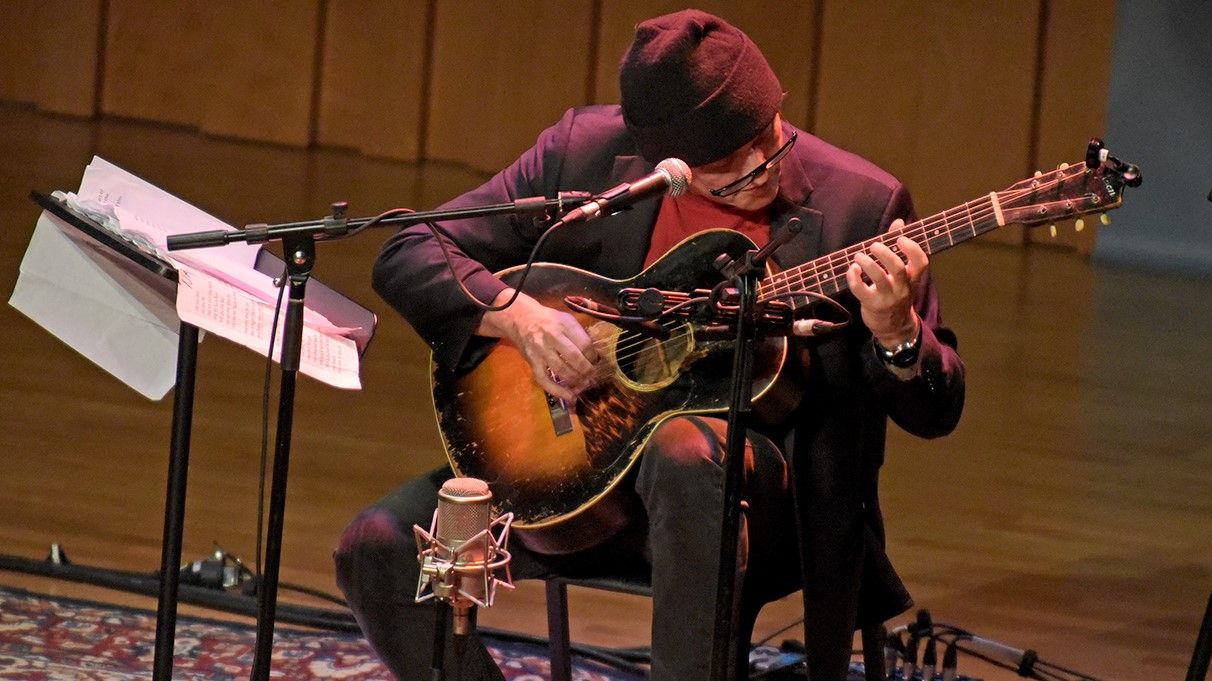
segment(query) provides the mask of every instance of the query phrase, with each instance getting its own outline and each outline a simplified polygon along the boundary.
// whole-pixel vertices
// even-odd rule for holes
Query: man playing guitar
[[[692,168],[688,192],[645,203],[593,225],[556,230],[540,258],[613,279],[626,279],[650,268],[678,269],[672,247],[710,227],[735,230],[760,245],[797,218],[802,229],[774,254],[778,267],[788,268],[902,227],[914,215],[907,189],[880,168],[788,124],[779,113],[784,92],[763,55],[742,31],[711,15],[689,10],[641,22],[620,67],[621,105],[572,108],[511,166],[446,207],[482,205],[571,190],[601,190],[643,176],[665,157],[681,158]],[[796,406],[748,431],[738,580],[740,600],[736,678],[745,677],[748,635],[762,605],[804,588],[810,674],[815,681],[845,679],[854,629],[884,620],[906,610],[912,602],[888,560],[877,493],[888,419],[919,437],[939,437],[954,429],[963,407],[964,377],[954,335],[941,324],[937,295],[927,273],[928,256],[915,240],[903,237],[878,241],[848,258],[835,299],[851,311],[852,323],[834,334],[790,340],[783,367],[806,391]],[[724,420],[705,413],[680,413],[658,417],[644,434],[638,457],[614,488],[624,508],[558,554],[538,542],[514,546],[514,577],[648,575],[653,585],[652,678],[663,681],[705,679],[710,665],[722,499]],[[459,282],[482,302],[500,305],[515,293],[510,283],[493,273],[525,262],[542,229],[526,221],[509,217],[465,220],[445,226],[452,239],[449,267],[437,238],[424,226],[407,227],[388,241],[375,267],[374,286],[432,347],[438,375],[464,376],[495,347],[511,347],[528,365],[526,380],[569,406],[601,389],[606,353],[579,317],[524,288],[511,306],[486,312],[463,295]],[[445,468],[407,483],[359,515],[345,532],[335,556],[338,581],[373,648],[399,679],[426,679],[434,631],[431,609],[413,602],[418,568],[411,526],[429,524],[441,485],[453,472]],[[501,679],[500,672],[476,639],[448,678]]]

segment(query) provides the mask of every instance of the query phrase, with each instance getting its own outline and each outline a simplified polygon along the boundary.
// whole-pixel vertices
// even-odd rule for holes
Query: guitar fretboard
[[[965,203],[907,225],[900,231],[886,233],[775,274],[760,283],[758,290],[759,300],[806,290],[825,295],[834,295],[849,287],[844,274],[858,252],[867,251],[873,243],[882,242],[899,255],[900,251],[895,242],[899,236],[906,236],[919,244],[927,254],[934,254],[999,227],[997,208],[992,194]]]

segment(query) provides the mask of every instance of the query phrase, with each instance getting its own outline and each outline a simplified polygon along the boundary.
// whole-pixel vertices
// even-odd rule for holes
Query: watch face
[[[887,349],[875,341],[875,345],[879,356],[886,363],[899,368],[906,368],[913,365],[916,361],[919,353],[921,342],[921,336],[920,331],[918,336],[912,341],[900,344],[893,349]]]
[[[910,347],[899,349],[898,351],[888,354],[885,359],[890,364],[899,368],[906,368],[912,365],[916,361],[918,353],[918,347],[916,344]]]

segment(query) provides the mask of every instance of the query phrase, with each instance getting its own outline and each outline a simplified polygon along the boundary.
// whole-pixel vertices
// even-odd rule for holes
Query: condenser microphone
[[[510,557],[506,547],[512,513],[493,520],[491,508],[492,495],[487,483],[479,479],[455,477],[444,483],[438,494],[438,503],[429,533],[415,525],[421,569],[416,602],[435,598],[450,605],[453,613],[453,631],[457,636],[470,633],[470,614],[475,606],[488,607],[492,605],[498,583],[512,589],[507,566]],[[500,568],[505,568],[505,579],[498,579],[495,573]],[[500,530],[494,537],[493,528]]]
[[[633,182],[623,183],[591,198],[588,202],[573,210],[563,217],[558,224],[566,225],[578,222],[588,222],[603,216],[613,214],[643,199],[667,193],[676,196],[683,194],[688,187],[692,176],[689,166],[682,160],[675,158],[667,158],[659,163],[654,171],[648,175]]]
[[[491,492],[484,481],[473,478],[452,478],[443,485],[438,494],[435,537],[438,543],[438,560],[451,562],[456,568],[467,567],[473,571],[459,574],[459,588],[453,592],[449,599],[454,611],[455,632],[460,634],[460,621],[466,623],[468,614],[475,603],[484,599],[486,591],[478,573],[485,564],[488,553],[487,531],[491,521]]]

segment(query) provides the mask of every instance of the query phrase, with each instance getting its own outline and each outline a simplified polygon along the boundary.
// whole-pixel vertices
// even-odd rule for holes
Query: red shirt
[[[681,241],[704,230],[715,228],[733,229],[744,234],[761,247],[768,241],[770,229],[769,208],[753,211],[739,210],[698,195],[688,193],[676,197],[669,195],[664,196],[658,212],[644,266],[649,266]]]

